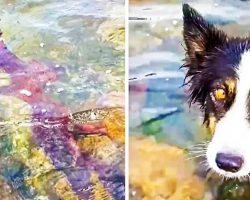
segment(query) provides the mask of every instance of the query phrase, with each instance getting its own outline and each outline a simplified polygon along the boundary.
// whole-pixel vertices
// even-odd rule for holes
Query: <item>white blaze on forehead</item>
[[[247,101],[250,89],[250,51],[248,51],[242,54],[240,65],[238,70],[237,71],[237,72],[239,79],[237,85],[237,91],[236,100],[238,100],[241,106],[246,106],[246,104],[245,104]]]
[[[236,72],[238,76],[237,84],[236,89],[236,96],[233,104],[222,119],[217,123],[214,136],[211,142],[208,147],[207,156],[208,161],[210,166],[216,171],[226,176],[242,176],[247,175],[250,171],[250,124],[248,120],[248,97],[250,89],[250,50],[242,54],[240,63]],[[218,168],[215,162],[215,158],[217,153],[230,153],[242,156],[244,160],[244,164],[241,170],[236,173],[228,173]]]

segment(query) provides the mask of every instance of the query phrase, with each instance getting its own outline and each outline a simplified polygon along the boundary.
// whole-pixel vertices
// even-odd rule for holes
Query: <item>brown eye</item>
[[[226,94],[224,89],[216,89],[214,92],[214,96],[217,101],[222,101],[226,99]]]

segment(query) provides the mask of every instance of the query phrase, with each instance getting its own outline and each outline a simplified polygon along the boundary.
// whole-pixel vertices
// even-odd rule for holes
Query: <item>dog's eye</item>
[[[222,101],[226,99],[226,94],[225,90],[220,88],[221,89],[216,89],[214,92],[214,96],[217,101]]]

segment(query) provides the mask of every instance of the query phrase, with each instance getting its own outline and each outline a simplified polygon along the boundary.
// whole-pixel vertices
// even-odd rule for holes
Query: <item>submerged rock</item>
[[[176,147],[165,144],[157,144],[155,140],[148,138],[140,138],[134,136],[130,138],[130,158],[129,175],[131,188],[135,191],[131,193],[135,199],[152,200],[158,199],[177,200],[182,200],[186,199],[199,200],[204,197],[205,189],[204,183],[194,174],[194,170],[188,164],[185,158],[184,151]]]
[[[8,185],[12,187],[14,192],[18,195],[16,199],[46,199],[60,199],[64,200],[71,199],[102,199],[115,199],[120,200],[124,199],[124,171],[120,166],[120,162],[125,161],[117,158],[116,155],[120,155],[120,151],[116,153],[117,148],[108,149],[111,145],[124,136],[124,124],[119,124],[112,117],[114,115],[116,120],[122,114],[116,112],[110,116],[111,118],[104,122],[108,131],[113,131],[106,134],[110,137],[103,143],[96,143],[100,140],[95,140],[96,144],[95,148],[88,149],[86,145],[82,147],[80,142],[68,128],[70,122],[69,113],[71,113],[70,108],[63,103],[50,96],[45,92],[44,87],[47,83],[51,83],[57,80],[57,76],[53,69],[46,65],[35,61],[25,62],[16,57],[6,46],[0,36],[0,56],[2,61],[0,65],[0,74],[5,80],[0,88],[1,93],[0,120],[1,138],[0,147],[5,150],[0,154],[0,165],[1,163],[0,175],[4,184],[0,184],[0,191],[6,191],[4,194],[0,194],[1,199],[8,199],[9,192]],[[122,118],[118,122],[125,123]],[[112,160],[110,161],[109,155],[112,155]],[[105,147],[105,152],[101,151]],[[9,160],[12,162],[5,162]],[[93,141],[89,144],[92,145]]]
[[[130,42],[129,40],[130,48],[130,55],[135,55],[140,53],[146,50],[151,50],[155,49],[161,45],[163,44],[163,40],[160,38],[150,34],[151,33],[145,33],[144,31],[138,30],[137,31],[133,33],[133,37],[130,37]],[[131,25],[130,24],[130,29],[134,28]]]
[[[99,27],[97,34],[100,35],[101,40],[105,42],[110,42],[115,49],[118,50],[123,51],[125,48],[125,33],[124,20],[118,18],[118,19],[107,21],[103,22]]]
[[[233,180],[228,180],[230,181],[225,181],[224,183],[220,185],[217,192],[217,196],[216,200],[246,200],[250,199],[250,189],[249,182],[241,182]]]

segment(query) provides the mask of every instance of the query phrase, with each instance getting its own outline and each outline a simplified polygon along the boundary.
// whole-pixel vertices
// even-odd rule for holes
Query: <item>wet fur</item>
[[[208,22],[196,11],[188,5],[184,3],[183,8],[183,35],[186,48],[186,53],[183,66],[186,70],[186,76],[184,81],[184,85],[188,85],[188,92],[190,104],[199,104],[204,114],[204,121],[210,133],[213,137],[204,150],[206,158],[208,162],[208,168],[213,170],[225,177],[232,178],[240,178],[250,175],[250,144],[249,146],[250,137],[250,65],[250,38],[230,37],[223,31]],[[224,171],[218,168],[215,163],[215,158],[217,154],[222,152],[240,156],[244,158],[244,166],[236,173],[232,173]],[[213,92],[222,87],[227,97],[224,101],[216,101]]]
[[[240,53],[250,48],[250,38],[241,38],[237,37],[233,38],[228,37],[223,31],[218,29],[213,25],[204,20],[204,18],[196,11],[188,5],[184,3],[183,8],[184,17],[183,18],[184,26],[183,33],[186,50],[185,62],[182,67],[187,69],[187,71],[184,84],[189,86],[189,98],[190,104],[198,103],[203,111],[205,112],[204,119],[206,123],[212,110],[216,118],[220,119],[222,113],[227,111],[232,103],[233,97],[224,110],[220,110],[216,112],[214,107],[211,103],[209,93],[214,87],[213,83],[216,81],[220,81],[229,78],[236,79],[238,75],[234,72],[240,60]]]

